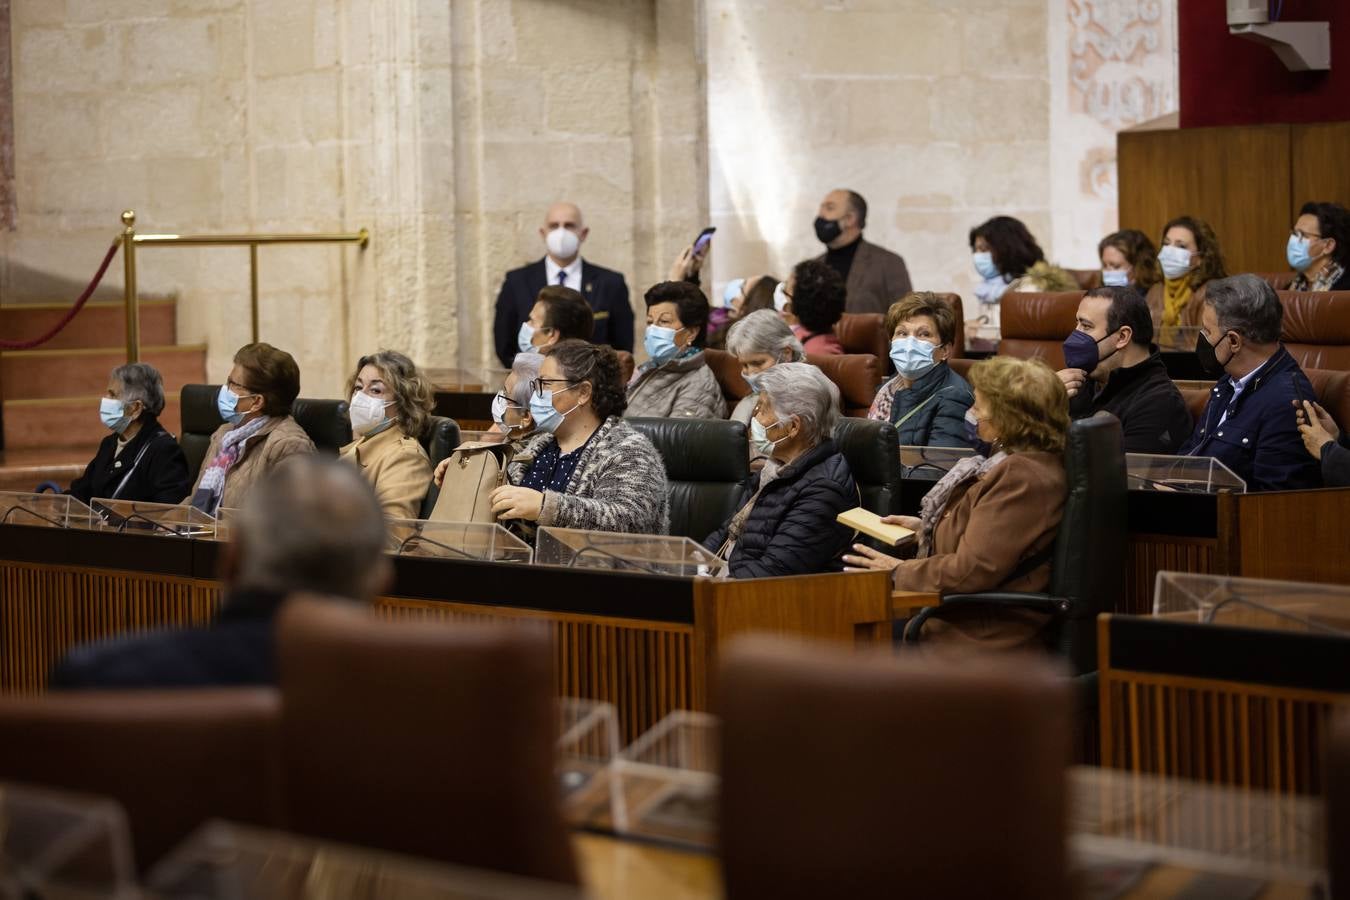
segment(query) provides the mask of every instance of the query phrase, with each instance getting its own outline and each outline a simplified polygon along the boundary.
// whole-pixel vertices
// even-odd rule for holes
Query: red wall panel
[[[1182,128],[1273,123],[1296,123],[1350,120],[1350,3],[1345,0],[1284,0],[1281,21],[1330,21],[1332,70],[1321,72],[1290,72],[1270,48],[1227,33],[1225,0],[1178,0],[1180,124]]]

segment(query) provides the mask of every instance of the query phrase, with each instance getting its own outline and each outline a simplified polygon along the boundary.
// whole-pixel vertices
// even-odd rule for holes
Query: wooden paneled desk
[[[629,742],[674,709],[707,710],[720,647],[735,636],[753,631],[839,641],[852,645],[887,644],[891,638],[892,602],[887,573],[871,572],[741,581],[657,576],[640,573],[439,559],[394,558],[395,585],[377,604],[383,615],[525,622],[549,629],[553,635],[555,676],[559,695],[608,701],[618,708],[622,738]],[[209,622],[220,600],[218,560],[224,544],[206,540],[56,529],[0,524],[0,692],[33,693],[43,690],[50,667],[72,645],[99,638],[166,625],[199,625]]]

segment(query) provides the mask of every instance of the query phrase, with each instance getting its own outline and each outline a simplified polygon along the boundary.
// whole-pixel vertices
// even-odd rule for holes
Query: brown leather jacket
[[[237,508],[250,487],[285,458],[293,454],[314,452],[315,448],[311,439],[291,416],[274,418],[255,435],[245,440],[242,454],[227,473],[220,508]],[[234,426],[226,423],[213,434],[195,483],[184,502],[189,504],[195,495],[203,474],[217,455],[222,439]]]

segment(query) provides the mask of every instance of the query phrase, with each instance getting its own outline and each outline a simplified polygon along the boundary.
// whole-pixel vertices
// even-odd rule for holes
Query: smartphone
[[[693,243],[692,248],[693,255],[700,256],[704,254],[717,228],[713,226],[709,226],[701,231]]]
[[[1297,410],[1297,418],[1300,423],[1307,424],[1311,424],[1308,419],[1304,403],[1309,400],[1303,389],[1296,373],[1291,376],[1291,380],[1298,405]]]

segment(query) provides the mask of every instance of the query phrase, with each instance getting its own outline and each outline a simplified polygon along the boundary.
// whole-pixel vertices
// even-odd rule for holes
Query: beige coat
[[[255,435],[245,440],[242,454],[227,473],[220,508],[237,508],[250,487],[268,473],[273,467],[292,454],[314,452],[315,448],[310,438],[291,416],[275,417]],[[213,434],[195,484],[184,503],[190,503],[200,484],[202,476],[218,453],[222,439],[234,426],[225,423]]]
[[[386,517],[405,519],[420,519],[421,505],[431,483],[432,469],[428,455],[416,439],[408,436],[394,425],[378,433],[361,438],[343,447],[339,452],[340,458],[348,460],[357,466],[373,486]]]
[[[902,256],[860,238],[846,283],[846,312],[851,313],[886,313],[892,304],[910,292],[913,286]],[[816,260],[824,262],[827,256],[823,254]]]
[[[1050,565],[1048,561],[1019,577],[1013,577],[1023,561],[1049,550],[1057,536],[1067,494],[1067,482],[1061,456],[1044,452],[1016,452],[979,478],[955,489],[935,529],[930,556],[900,563],[893,575],[897,590],[937,592],[944,595],[998,591],[1044,591],[1049,585]],[[962,637],[986,646],[1019,646],[1035,638],[1049,617],[1035,612],[970,610],[945,621],[930,621],[925,628],[925,637]]]

